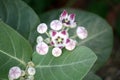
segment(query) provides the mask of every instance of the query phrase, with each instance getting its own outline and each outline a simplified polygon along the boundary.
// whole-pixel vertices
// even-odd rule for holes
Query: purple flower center
[[[70,21],[68,19],[64,19],[63,18],[62,23],[67,23],[65,24],[70,25]]]

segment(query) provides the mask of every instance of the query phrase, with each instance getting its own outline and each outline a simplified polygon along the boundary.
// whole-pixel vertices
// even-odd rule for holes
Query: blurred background
[[[107,20],[107,21],[111,26],[113,30],[114,36],[114,45],[112,53],[109,59],[105,65],[98,71],[97,72],[98,75],[104,80],[120,80],[120,0],[23,0],[34,9],[38,15],[40,15],[45,12],[55,9],[57,9],[66,7],[78,9],[88,11],[96,14],[100,16],[106,20]]]

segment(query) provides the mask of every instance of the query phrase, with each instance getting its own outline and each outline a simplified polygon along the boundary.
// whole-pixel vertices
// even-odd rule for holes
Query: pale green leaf
[[[33,10],[25,3],[21,0],[0,0],[0,17],[5,23],[9,25],[16,30],[23,36],[28,40],[29,40],[32,45],[34,44],[35,36],[34,36],[36,28],[36,27],[39,23],[39,21],[40,23],[39,18]]]
[[[109,24],[104,20],[98,16],[94,14],[87,12],[79,10],[69,9],[65,9],[69,12],[67,13],[75,13],[76,15],[76,21],[78,26],[84,26],[88,31],[88,37],[86,39],[82,40],[78,39],[77,37],[77,39],[79,43],[77,43],[81,46],[86,46],[92,49],[96,54],[98,58],[98,59],[95,65],[94,66],[93,70],[95,71],[99,69],[107,60],[111,53],[113,45],[113,35],[112,30]],[[55,19],[59,19],[60,14],[61,14],[64,9],[58,9],[60,10],[55,10],[45,13],[42,15],[41,14],[40,20],[41,18],[41,22],[48,23],[46,24],[50,25],[50,22]],[[77,29],[71,29],[70,33],[71,35],[76,34],[75,31]]]
[[[32,49],[29,43],[19,34],[7,25],[1,21],[0,22],[0,80],[8,79],[8,75],[9,69],[13,66],[20,66],[18,67],[23,68],[25,67],[27,62],[30,61],[31,61]]]
[[[37,72],[35,76],[35,80],[82,80],[82,79],[88,72],[93,65],[97,58],[98,57],[96,57],[94,52],[88,48],[83,46],[79,47],[78,46],[75,50],[71,51],[63,50],[63,54],[59,57],[57,58],[53,56],[52,55],[51,50],[52,50],[50,47],[49,53],[47,55],[43,56],[42,56],[35,52],[33,56],[33,62],[35,63]]]

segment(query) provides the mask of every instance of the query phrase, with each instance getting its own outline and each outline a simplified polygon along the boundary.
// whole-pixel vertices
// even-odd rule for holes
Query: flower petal
[[[73,23],[75,20],[75,14],[71,14],[68,16],[68,20],[71,20],[69,21]]]
[[[70,51],[74,49],[76,46],[76,41],[71,39],[70,38],[70,42],[66,44],[65,48]]]
[[[41,54],[39,55],[44,55],[48,53],[49,48],[47,44],[43,42],[40,43],[39,42],[36,46],[36,49],[37,53]]]
[[[16,66],[15,66],[11,68],[10,67],[9,74],[10,75],[8,75],[10,79],[18,79],[21,75],[22,72],[20,68]]]
[[[49,33],[51,38],[56,37],[54,36],[58,35],[58,32],[56,31],[50,31]]]
[[[49,43],[51,44],[49,45],[54,46],[54,42],[53,41]]]
[[[66,42],[66,44],[70,42],[70,39],[67,39]]]
[[[67,31],[65,30],[63,30],[59,32],[59,36],[61,36],[63,38],[68,38],[69,35]]]
[[[39,43],[43,41],[43,40],[42,36],[38,36],[37,39],[37,43]]]
[[[87,38],[88,34],[87,30],[83,27],[79,26],[76,31],[77,35],[80,39],[84,39]]]
[[[54,49],[53,47],[52,54],[54,57],[58,57],[62,54],[62,50],[59,48],[55,47]]]
[[[62,21],[62,20],[67,18],[68,17],[68,13],[65,9],[61,14],[60,17],[60,21]]]
[[[51,29],[55,30],[59,30],[62,29],[62,22],[58,20],[53,20],[50,24]]]
[[[44,23],[42,23],[38,25],[37,30],[40,34],[42,34],[46,32],[47,30],[47,25]]]

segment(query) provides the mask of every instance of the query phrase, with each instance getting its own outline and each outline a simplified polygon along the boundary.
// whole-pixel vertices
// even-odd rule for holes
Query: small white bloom
[[[39,43],[43,41],[43,40],[42,36],[38,36],[37,39],[37,43]]]
[[[61,49],[56,47],[57,48],[53,48],[52,53],[53,56],[58,57],[62,54],[62,50]]]
[[[28,71],[28,74],[32,76],[35,75],[36,71],[34,67],[29,67],[27,71]]]
[[[38,25],[37,30],[40,34],[42,34],[46,32],[47,30],[47,25],[44,23],[42,23]]]
[[[11,80],[14,79],[18,79],[21,75],[22,72],[20,68],[16,66],[15,66],[11,68],[10,67],[9,74],[10,75],[8,75]]]
[[[48,53],[49,48],[47,44],[43,42],[41,42],[36,45],[36,50],[40,55],[44,55]]]
[[[62,25],[61,21],[57,20],[53,20],[50,24],[51,29],[55,30],[59,30],[62,29]]]
[[[76,46],[76,41],[71,39],[70,40],[66,45],[65,48],[70,51],[73,50]]]
[[[61,48],[63,48],[65,45],[69,35],[68,36],[68,32],[65,30],[59,32],[55,31],[51,31],[50,33],[52,45],[53,46]]]
[[[88,34],[87,30],[83,27],[79,26],[76,31],[77,35],[80,39],[84,39],[87,38]]]
[[[65,9],[61,14],[59,19],[62,23],[64,26],[72,28],[76,27],[75,16],[75,14],[72,14],[68,15],[68,13]]]

